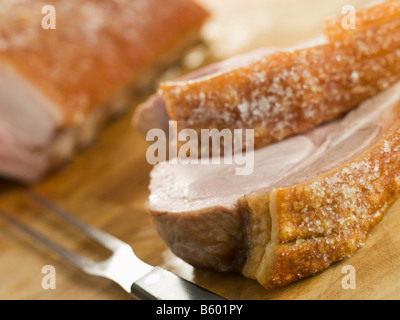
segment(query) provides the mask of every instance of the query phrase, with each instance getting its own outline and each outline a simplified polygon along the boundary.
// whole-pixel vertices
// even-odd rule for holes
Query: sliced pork
[[[175,254],[195,266],[223,271],[235,271],[258,281],[267,288],[281,286],[316,273],[326,268],[332,263],[352,254],[364,241],[373,227],[382,219],[383,215],[399,195],[400,182],[400,82],[369,100],[339,119],[326,123],[306,132],[254,151],[254,172],[248,176],[235,175],[236,164],[227,165],[183,164],[161,163],[154,168],[151,174],[149,209],[160,234]]]
[[[251,59],[241,56],[227,64],[214,65],[217,70],[206,69],[186,78],[165,82],[160,85],[160,99],[148,101],[139,128],[165,127],[167,120],[166,113],[170,119],[178,122],[178,129],[192,128],[199,133],[203,128],[232,129],[255,129],[255,148],[260,147],[310,129],[315,126],[340,116],[400,80],[400,0],[391,0],[372,7],[362,9],[357,12],[357,20],[361,25],[355,29],[342,29],[342,17],[329,19],[326,24],[325,36],[309,43],[286,50],[278,50],[274,52],[250,54]],[[162,110],[161,98],[167,111]],[[149,116],[158,112],[161,117]],[[139,113],[135,119],[141,119]]]

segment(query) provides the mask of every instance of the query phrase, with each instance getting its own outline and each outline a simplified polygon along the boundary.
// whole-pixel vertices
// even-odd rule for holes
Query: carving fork
[[[19,221],[9,214],[1,210],[0,213],[8,222],[14,225],[57,253],[81,270],[90,275],[110,279],[118,284],[135,298],[145,300],[225,300],[225,299],[160,267],[154,267],[145,263],[138,258],[130,246],[126,243],[100,230],[90,226],[79,220],[47,199],[31,191],[30,196],[38,203],[77,228],[99,244],[112,251],[111,257],[101,262],[96,262],[81,255],[75,253],[67,249],[53,241]]]

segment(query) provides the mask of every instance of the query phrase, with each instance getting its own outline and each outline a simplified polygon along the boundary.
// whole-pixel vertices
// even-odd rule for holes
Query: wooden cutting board
[[[149,264],[162,266],[229,299],[400,299],[400,202],[396,203],[389,211],[381,223],[375,228],[363,247],[352,256],[334,265],[322,273],[280,289],[265,290],[257,282],[244,278],[238,274],[226,274],[195,269],[172,254],[159,237],[146,212],[147,189],[151,167],[146,161],[145,154],[148,145],[143,137],[131,127],[132,111],[124,117],[111,123],[92,147],[79,155],[67,166],[33,188],[56,202],[83,220],[131,244],[138,256]],[[215,60],[260,46],[287,46],[312,36],[321,30],[324,16],[340,13],[341,7],[350,1],[286,0],[243,0],[201,0],[210,6],[215,15],[205,28],[204,33],[210,44]],[[85,275],[4,221],[0,219],[0,299],[131,299],[118,286],[105,279],[93,278]],[[3,180],[0,184],[0,208],[11,212],[25,222],[72,249],[98,260],[107,256],[107,252],[29,200],[24,186]],[[52,265],[56,272],[56,289],[43,289],[42,281],[46,274],[42,273],[43,266]],[[344,289],[343,284],[346,275],[343,271],[345,266],[353,266],[355,273],[355,289]],[[367,1],[352,1],[356,7]],[[146,97],[139,97],[135,104]]]

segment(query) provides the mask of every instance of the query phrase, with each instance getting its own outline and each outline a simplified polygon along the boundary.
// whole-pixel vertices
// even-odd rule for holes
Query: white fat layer
[[[55,131],[62,122],[63,118],[62,111],[48,98],[41,93],[34,85],[24,78],[11,66],[5,62],[0,60],[0,125],[3,131],[7,131],[13,138],[29,148],[37,148],[42,147],[49,143]]]

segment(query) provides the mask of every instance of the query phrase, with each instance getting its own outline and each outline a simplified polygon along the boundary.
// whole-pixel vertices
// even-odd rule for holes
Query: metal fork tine
[[[71,263],[77,267],[84,270],[91,268],[95,265],[95,262],[85,257],[79,255],[69,250],[43,235],[32,229],[20,221],[16,219],[8,213],[0,209],[0,215],[7,221],[34,238],[39,241],[44,245],[48,247],[56,252]]]
[[[112,280],[117,283],[129,293],[131,284],[155,268],[138,259],[130,246],[126,243],[110,235],[90,226],[71,216],[64,210],[42,197],[31,193],[35,200],[80,230],[86,235],[112,251],[112,256],[102,262],[96,262],[69,250],[65,248],[24,224],[6,212],[0,209],[0,215],[9,222],[46,246],[56,252],[77,267],[88,274],[105,278]]]
[[[49,200],[40,195],[33,191],[29,191],[28,193],[34,201],[46,208],[77,228],[83,231],[91,238],[110,250],[115,251],[119,248],[123,246],[127,246],[126,243],[98,229],[92,227],[79,220],[74,217],[64,209],[61,208]]]

